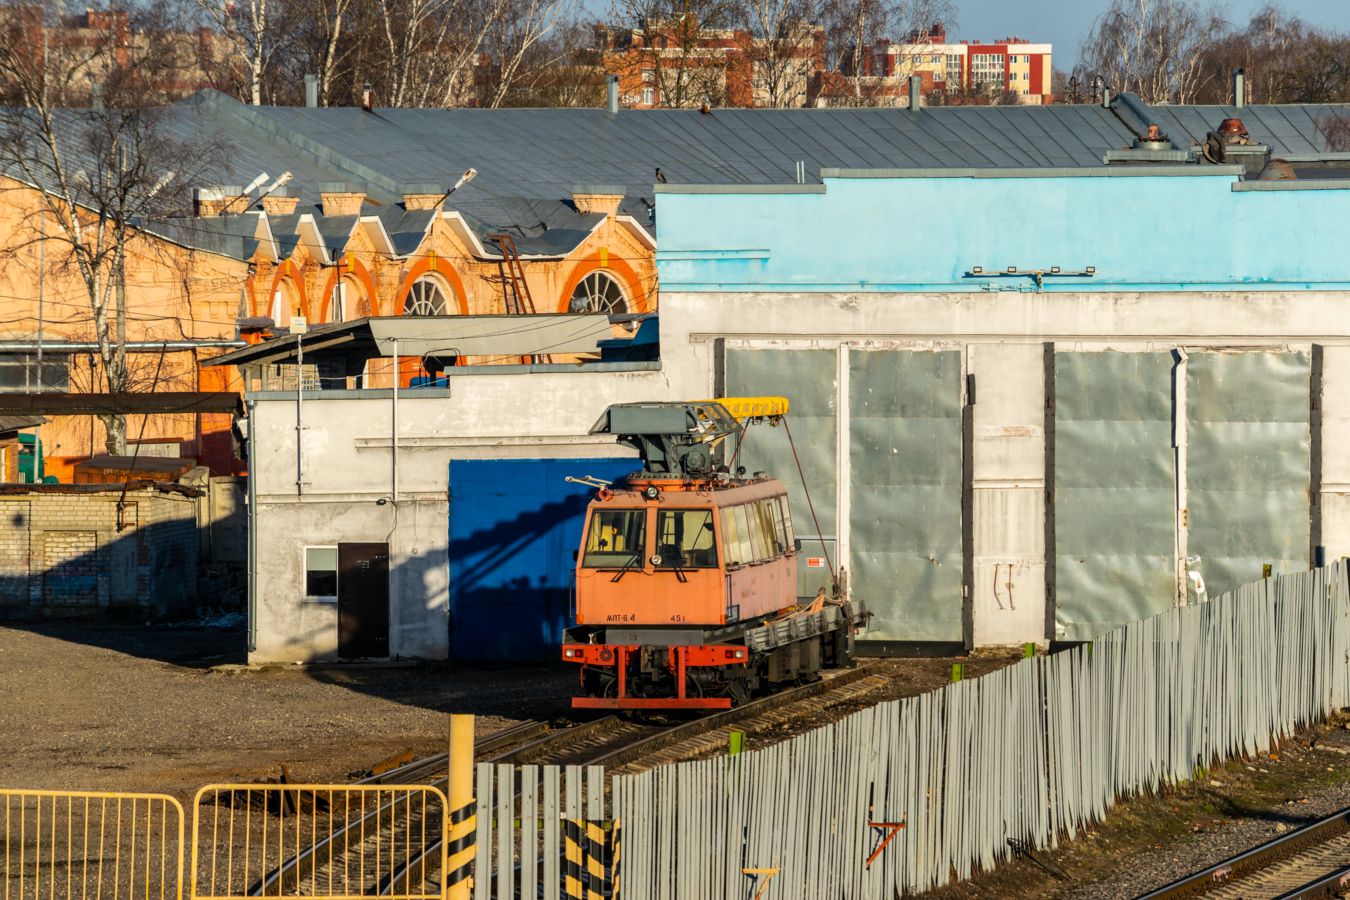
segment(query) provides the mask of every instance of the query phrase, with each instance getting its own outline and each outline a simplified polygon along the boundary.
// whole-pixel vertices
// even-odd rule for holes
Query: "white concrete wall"
[[[249,434],[254,446],[258,561],[254,621],[256,648],[250,655],[252,662],[329,660],[337,655],[337,604],[304,599],[303,547],[348,542],[390,543],[390,653],[396,657],[444,658],[448,651],[448,464],[451,459],[613,456],[617,450],[611,438],[586,434],[610,403],[669,399],[662,371],[452,374],[449,391],[401,390],[398,402],[398,499],[393,499],[392,391],[307,393],[300,407],[304,426],[303,491],[297,487],[296,402],[293,394],[255,394]]]
[[[1314,343],[1324,346],[1322,462],[1322,540],[1328,560],[1350,554],[1350,451],[1350,350],[1350,293],[1338,291],[1247,291],[1039,293],[1010,290],[984,293],[907,293],[663,292],[661,300],[662,357],[672,396],[685,397],[709,393],[714,381],[714,340],[725,337],[740,346],[771,348],[806,339],[826,348],[861,341],[895,341],[916,346],[959,346],[967,353],[967,371],[975,375],[977,401],[973,410],[973,551],[975,567],[972,602],[975,643],[981,646],[1047,641],[1045,581],[1045,400],[1044,341],[1061,350],[1232,348],[1308,350]]]

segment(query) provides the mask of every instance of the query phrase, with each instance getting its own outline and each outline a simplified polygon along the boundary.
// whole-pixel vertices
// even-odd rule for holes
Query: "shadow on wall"
[[[641,466],[636,456],[625,457],[453,460],[450,464],[449,557],[450,653],[456,661],[528,661],[557,659],[562,636],[571,612],[575,552],[579,548],[587,507],[596,489],[567,478],[595,477],[613,482]]]
[[[453,535],[449,543],[450,573],[450,631],[452,656],[457,660],[555,660],[570,614],[574,566],[572,553],[579,545],[582,519],[590,498],[575,495],[523,512],[461,537]]]

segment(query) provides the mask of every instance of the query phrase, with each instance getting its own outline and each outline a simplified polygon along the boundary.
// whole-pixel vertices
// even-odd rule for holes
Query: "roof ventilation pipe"
[[[1101,94],[1102,98],[1102,107],[1106,109],[1111,109],[1111,90],[1103,81]]]
[[[1233,105],[1238,108],[1243,108],[1245,100],[1245,74],[1243,69],[1239,68],[1234,70],[1232,74],[1233,84]]]
[[[909,108],[911,112],[918,112],[921,108],[921,95],[922,79],[920,75],[916,74],[909,77]]]
[[[307,108],[318,108],[318,83],[317,76],[313,74],[307,74],[304,76],[306,105]]]
[[[368,112],[372,110],[372,87],[370,83],[364,83],[362,95],[362,108]]]
[[[607,102],[607,110],[611,113],[618,113],[618,85],[619,79],[617,75],[610,74],[606,78]]]

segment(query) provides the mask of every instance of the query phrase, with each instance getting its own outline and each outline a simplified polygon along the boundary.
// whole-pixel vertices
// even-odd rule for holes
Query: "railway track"
[[[1311,900],[1324,897],[1339,897],[1350,889],[1350,810],[1346,809],[1141,896],[1136,900],[1182,900],[1203,895],[1208,900]]]
[[[549,734],[544,724],[531,722],[492,734],[475,743],[475,760],[494,764],[601,765],[614,770],[649,754],[673,748],[740,722],[790,719],[789,707],[812,702],[873,676],[875,664],[831,673],[817,682],[792,688],[729,710],[690,721],[661,724],[636,721],[621,715],[612,715]],[[354,856],[375,857],[371,846],[384,844],[395,830],[406,830],[405,820],[415,812],[394,800],[307,848],[272,871],[250,889],[251,896],[273,896],[291,891],[311,878],[321,879],[326,867],[343,865],[343,859]],[[438,873],[443,828],[438,818],[414,826],[429,837],[420,851],[411,855],[381,883],[379,894],[403,893]],[[384,785],[427,783],[444,791],[448,780],[444,774],[449,754],[439,754],[354,783]]]

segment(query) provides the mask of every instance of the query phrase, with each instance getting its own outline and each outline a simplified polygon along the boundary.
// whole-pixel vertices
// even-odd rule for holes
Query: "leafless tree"
[[[735,25],[739,55],[745,67],[744,78],[749,84],[744,97],[733,97],[734,101],[758,107],[791,108],[803,105],[810,79],[814,73],[816,61],[824,51],[824,29],[810,21],[816,13],[815,0],[742,0],[736,8]]]
[[[276,13],[276,0],[237,0],[227,3],[220,0],[196,0],[199,9],[212,22],[227,48],[226,60],[232,60],[233,64],[227,63],[226,72],[243,72],[242,85],[246,100],[254,105],[262,105],[264,80],[281,45],[278,35],[279,28]]]
[[[541,59],[537,51],[550,49],[542,43],[560,24],[569,21],[577,5],[577,0],[509,0],[507,8],[490,29],[487,44],[494,61],[494,77],[489,83],[489,91],[482,104],[493,109],[504,105],[522,80],[529,82],[533,74],[530,70],[541,63],[554,64],[558,59]]]
[[[1134,91],[1147,102],[1189,103],[1211,74],[1205,71],[1204,62],[1211,47],[1225,32],[1227,23],[1218,4],[1201,6],[1198,0],[1112,0],[1110,6],[1096,21],[1080,49],[1079,71],[1088,76],[1100,75],[1114,91]]]
[[[625,81],[646,85],[654,91],[658,105],[669,108],[695,108],[706,102],[716,106],[725,104],[727,99],[727,70],[734,54],[727,52],[734,46],[732,30],[737,20],[739,0],[618,0],[611,14],[611,21],[632,23],[631,29],[609,28],[606,44],[613,52],[608,64]]]
[[[1350,103],[1350,37],[1333,34],[1316,33],[1311,35],[1292,56],[1287,67],[1274,75],[1275,92],[1282,102],[1301,103]]]
[[[1326,150],[1333,152],[1350,152],[1350,116],[1339,114],[1335,112],[1329,112],[1317,120],[1316,127],[1321,136]]]
[[[892,102],[890,86],[881,80],[880,62],[872,59],[873,47],[889,39],[916,45],[913,53],[907,55],[899,70],[892,73],[893,78],[902,80],[913,72],[907,56],[924,53],[930,28],[939,24],[950,26],[956,20],[956,8],[949,0],[825,0],[820,13],[825,27],[824,75],[838,82],[842,78],[847,94],[843,100],[853,106],[873,106]]]
[[[145,6],[128,9],[128,30],[140,38],[133,56],[115,28],[70,37],[69,29],[48,29],[45,23],[59,21],[53,9],[10,5],[0,9],[11,29],[8,41],[0,46],[0,75],[10,100],[0,111],[0,168],[20,184],[13,190],[36,191],[40,203],[18,233],[9,235],[2,252],[13,259],[34,245],[43,245],[48,268],[69,270],[85,291],[107,392],[125,392],[134,383],[127,357],[126,261],[128,249],[144,231],[191,212],[191,189],[228,171],[228,152],[222,138],[202,128],[186,138],[193,115],[188,109],[168,109],[162,105],[180,59],[179,28],[154,17],[163,7]],[[123,455],[126,448],[126,417],[110,413],[103,417],[109,454]],[[90,97],[89,76],[101,78],[101,95]],[[72,108],[73,103],[94,100],[91,108]]]

